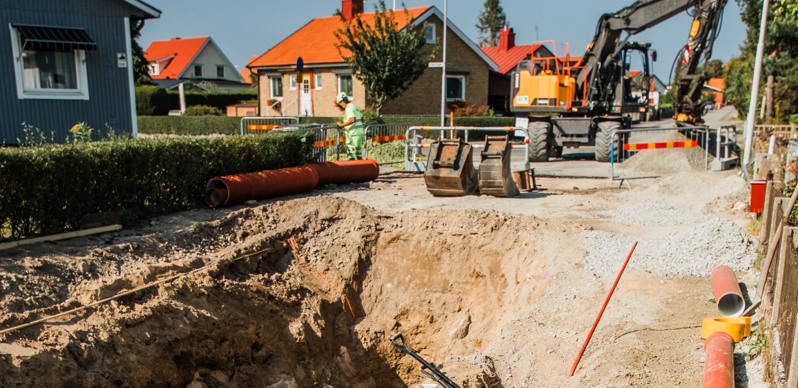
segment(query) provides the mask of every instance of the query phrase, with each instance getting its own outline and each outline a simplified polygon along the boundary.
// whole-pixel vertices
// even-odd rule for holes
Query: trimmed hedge
[[[309,133],[272,133],[265,136],[206,138],[163,138],[140,140],[121,140],[34,147],[0,148],[0,176],[4,176],[4,188],[0,193],[0,239],[29,237],[39,234],[49,234],[77,228],[84,216],[110,212],[123,212],[126,220],[135,220],[144,216],[191,208],[201,204],[204,186],[208,179],[215,176],[280,168],[300,165],[310,161],[313,139]]]
[[[165,90],[153,85],[137,86],[135,89],[137,104],[137,114],[142,115],[167,115],[170,110],[180,110],[179,93],[177,90]],[[191,90],[185,90],[186,106],[205,105],[215,107],[225,112],[226,106],[240,103],[246,101],[257,101],[257,90],[253,89],[234,92],[230,91],[217,91],[211,92]]]

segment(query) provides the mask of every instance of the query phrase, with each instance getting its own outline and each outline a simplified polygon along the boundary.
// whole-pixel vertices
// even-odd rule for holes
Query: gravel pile
[[[628,225],[653,226],[670,226],[696,224],[705,221],[707,217],[692,211],[685,211],[684,207],[674,204],[659,201],[640,204],[631,205],[608,211],[595,212],[599,215],[612,218],[613,222]]]
[[[638,245],[628,267],[663,275],[683,275],[708,276],[717,265],[728,265],[736,271],[748,270],[755,255],[755,249],[744,230],[735,223],[717,218],[711,218],[697,224],[693,223],[683,224],[684,228],[670,234],[636,238],[632,236],[615,234],[604,231],[583,231],[582,236],[588,255],[586,259],[586,267],[598,274],[617,273],[634,241],[638,241]]]

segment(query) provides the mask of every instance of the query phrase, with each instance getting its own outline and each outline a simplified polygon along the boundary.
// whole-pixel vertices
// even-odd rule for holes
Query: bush
[[[195,105],[187,108],[183,116],[222,116],[222,111],[216,107],[205,105]]]
[[[139,86],[135,87],[136,103],[136,111],[138,115],[166,115],[170,109],[169,104],[169,98],[166,91],[157,86],[151,85],[146,86]]]
[[[170,110],[180,110],[179,93],[177,90],[164,90],[157,86],[136,86],[137,112],[138,115],[154,115],[158,116],[163,115],[167,115]],[[205,91],[185,90],[186,106],[191,106],[202,105],[215,107],[221,111],[225,111],[226,106],[237,104],[242,102],[257,101],[257,91],[254,89],[234,92],[216,91],[211,92]]]
[[[227,134],[233,135],[240,133],[240,123],[241,119],[238,117],[216,116],[139,116],[138,119],[139,132],[145,134],[165,134],[188,135]]]
[[[307,133],[294,132],[290,133],[273,133],[263,136],[245,136],[214,138],[165,138],[141,140],[121,140],[32,147],[0,148],[0,176],[4,176],[4,187],[0,194],[0,239],[28,237],[39,234],[50,234],[79,227],[80,220],[86,215],[122,211],[130,218],[191,208],[201,204],[204,186],[208,179],[216,176],[302,165],[310,160],[313,138]]]

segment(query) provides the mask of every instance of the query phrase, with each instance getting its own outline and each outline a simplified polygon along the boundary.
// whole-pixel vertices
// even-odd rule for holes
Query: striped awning
[[[12,25],[20,34],[22,50],[96,50],[96,43],[90,38],[85,29],[57,27],[22,25]]]

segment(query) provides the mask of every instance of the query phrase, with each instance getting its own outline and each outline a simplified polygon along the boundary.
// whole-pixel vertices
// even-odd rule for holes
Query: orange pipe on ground
[[[318,185],[319,177],[315,169],[307,165],[302,166],[235,175],[231,175],[213,178],[207,182],[204,196],[207,204],[213,208],[232,205],[249,200],[258,200],[293,194],[301,193],[313,190]]]
[[[715,332],[707,338],[704,346],[706,354],[704,369],[704,388],[734,388],[734,361],[733,354],[734,342],[732,338],[728,333],[722,332]]]
[[[711,281],[713,292],[720,315],[724,317],[738,317],[743,314],[745,307],[745,302],[739,284],[733,271],[730,267],[723,265],[715,268],[712,272],[711,277]]]
[[[366,182],[375,180],[379,174],[379,166],[374,159],[359,160],[337,161],[321,163],[313,163],[309,164],[316,172],[318,176],[318,185],[333,184],[341,184]]]

